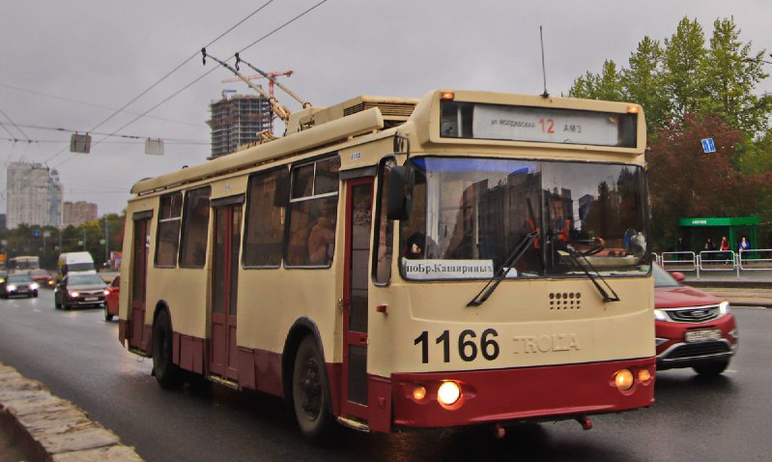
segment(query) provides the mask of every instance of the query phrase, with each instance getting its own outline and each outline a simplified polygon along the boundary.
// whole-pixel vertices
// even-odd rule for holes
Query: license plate
[[[98,297],[89,297],[85,298],[85,301],[97,301],[98,299]]]
[[[687,331],[685,334],[685,338],[686,342],[700,342],[721,339],[721,329],[711,329],[709,330],[699,330]]]

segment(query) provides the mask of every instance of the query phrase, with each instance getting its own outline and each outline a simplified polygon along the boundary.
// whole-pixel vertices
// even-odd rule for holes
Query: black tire
[[[184,383],[182,372],[177,365],[173,364],[173,331],[170,316],[167,310],[162,310],[156,317],[153,325],[152,334],[152,346],[153,374],[162,389],[173,389],[178,388]]]
[[[318,346],[312,336],[306,336],[299,345],[295,359],[292,384],[292,398],[295,416],[302,434],[311,441],[322,443],[331,435],[335,425],[331,412],[330,395],[325,363]]]
[[[103,306],[104,314],[104,320],[107,322],[112,321],[113,317],[113,315],[109,313],[107,305],[106,304]]]
[[[723,360],[719,360],[708,362],[698,365],[694,366],[693,368],[699,375],[708,377],[712,376],[716,376],[721,374],[725,371],[729,364],[728,358]]]

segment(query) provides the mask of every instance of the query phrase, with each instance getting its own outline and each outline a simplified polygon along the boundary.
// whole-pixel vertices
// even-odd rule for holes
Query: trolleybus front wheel
[[[313,441],[322,442],[332,431],[334,424],[331,414],[330,397],[326,372],[325,364],[315,341],[312,336],[306,336],[300,344],[295,359],[292,387],[292,396],[295,415],[302,434]]]
[[[152,344],[153,374],[161,387],[165,389],[171,389],[179,387],[183,383],[181,371],[173,362],[173,353],[172,349],[173,341],[173,333],[169,313],[164,309],[158,314],[153,325],[152,334]]]

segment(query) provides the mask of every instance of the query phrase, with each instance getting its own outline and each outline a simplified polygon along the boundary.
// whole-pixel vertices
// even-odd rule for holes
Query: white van
[[[61,254],[58,261],[58,269],[57,280],[61,280],[65,276],[70,273],[92,274],[96,274],[96,270],[93,259],[90,253],[85,251],[83,252],[70,252]]]

